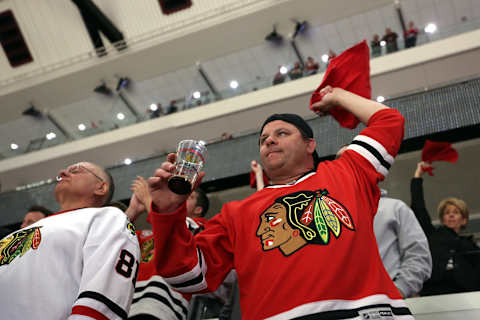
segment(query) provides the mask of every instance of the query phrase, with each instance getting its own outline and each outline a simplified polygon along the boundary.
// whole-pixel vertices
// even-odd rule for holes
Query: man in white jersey
[[[0,296],[0,307],[3,319],[126,319],[131,304],[139,258],[139,248],[133,225],[128,220],[124,213],[114,207],[101,207],[111,200],[114,190],[113,178],[103,169],[93,163],[82,162],[70,166],[59,172],[58,183],[55,189],[55,198],[60,205],[61,211],[7,236],[0,241],[0,282],[2,289]]]

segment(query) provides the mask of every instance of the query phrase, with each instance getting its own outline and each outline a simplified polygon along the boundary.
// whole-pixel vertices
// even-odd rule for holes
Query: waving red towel
[[[310,109],[312,109],[312,105],[322,99],[320,90],[329,85],[332,87],[339,87],[356,94],[369,99],[371,98],[370,71],[370,57],[368,45],[365,40],[348,49],[341,54],[330,61],[322,82],[312,95],[310,102]],[[359,120],[351,113],[338,106],[334,106],[329,112],[339,123],[343,127],[353,129],[357,127]]]
[[[425,144],[422,150],[422,161],[430,163],[434,161],[444,161],[453,163],[457,162],[458,158],[458,154],[456,150],[451,146],[451,143],[447,142],[435,142],[428,140],[426,140]],[[433,167],[425,169],[431,177],[433,174]]]

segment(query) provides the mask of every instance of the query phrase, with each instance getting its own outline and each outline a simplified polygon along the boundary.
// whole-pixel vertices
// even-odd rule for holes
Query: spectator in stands
[[[413,212],[403,201],[387,197],[387,190],[381,190],[382,194],[379,203],[377,212],[374,221],[374,231],[379,249],[379,252],[386,270],[404,298],[409,298],[418,295],[422,288],[424,282],[430,278],[432,270],[432,260],[427,239]]]
[[[223,134],[222,132],[221,139],[222,141],[231,140],[233,137],[231,133],[225,132]]]
[[[126,318],[129,310],[134,289],[135,275],[135,261],[139,260],[139,249],[133,226],[122,212],[116,208],[103,206],[111,201],[114,190],[113,179],[107,171],[93,163],[79,162],[59,171],[58,181],[54,192],[61,211],[39,221],[4,238],[0,244],[0,282],[4,290],[0,304],[3,319],[34,319],[47,317],[51,319],[84,318],[111,319]],[[42,274],[37,274],[40,267]],[[12,247],[18,248],[12,251]]]
[[[317,73],[319,69],[319,64],[310,56],[309,56],[305,64],[306,72],[307,75],[312,75]]]
[[[274,77],[273,81],[273,85],[276,85],[285,82],[286,76],[281,72],[282,66],[278,66],[278,71]]]
[[[321,101],[311,105],[315,113],[327,114],[332,106],[340,106],[356,116],[367,126],[338,160],[320,163],[312,130],[306,121],[295,114],[274,114],[264,122],[259,139],[259,151],[263,166],[272,184],[242,201],[236,201],[223,205],[222,212],[209,221],[207,229],[193,237],[184,226],[187,195],[178,195],[170,192],[167,182],[175,168],[176,155],[172,153],[148,181],[152,198],[152,210],[149,215],[155,237],[155,242],[161,250],[162,257],[170,262],[157,265],[158,271],[166,276],[165,280],[185,292],[214,291],[233,267],[237,271],[241,294],[242,316],[246,319],[262,319],[272,317],[288,319],[330,317],[333,311],[336,317],[362,317],[365,309],[376,310],[366,314],[377,317],[382,313],[394,318],[409,318],[410,312],[397,289],[383,268],[373,231],[373,219],[380,195],[377,184],[386,175],[403,138],[404,119],[398,112],[372,100],[362,98],[344,90],[327,86],[320,91]]]
[[[174,113],[178,111],[178,107],[176,105],[176,101],[174,100],[172,100],[167,108],[166,115]]]
[[[205,227],[207,220],[205,217],[208,211],[209,205],[209,200],[207,195],[202,189],[198,188],[193,191],[187,199],[186,204],[187,217],[193,219],[200,227],[202,231]]]
[[[373,38],[371,41],[371,54],[372,58],[375,57],[377,57],[381,55],[381,48],[380,39],[378,34],[374,34]]]
[[[404,33],[405,43],[405,48],[407,48],[414,47],[416,44],[418,32],[418,30],[415,26],[413,22],[409,22],[407,30],[406,29]]]
[[[411,188],[412,208],[429,241],[433,262],[432,276],[424,285],[421,295],[428,295],[445,294],[480,290],[480,248],[473,242],[472,237],[462,236],[458,234],[467,225],[469,217],[469,211],[465,202],[456,198],[447,198],[441,201],[438,207],[438,214],[441,226],[436,228],[432,225],[431,218],[425,206],[422,175],[431,165],[425,162],[419,162],[411,182]]]
[[[379,251],[384,267],[404,298],[412,297],[419,294],[424,282],[429,279],[432,269],[432,260],[427,239],[413,212],[403,201],[387,197],[387,191],[382,189],[377,211],[374,220],[374,231],[378,246]],[[337,152],[336,157],[338,159],[346,149],[346,145]]]
[[[41,206],[36,205],[29,207],[28,211],[23,220],[20,228],[24,228],[52,214],[53,212],[46,208]]]
[[[151,112],[150,117],[151,119],[156,118],[158,118],[162,113],[162,106],[159,102],[158,104],[156,104],[157,107],[158,108],[152,111],[149,109]]]
[[[301,62],[297,62],[293,65],[295,66],[289,71],[289,75],[290,79],[294,80],[302,77],[303,75],[303,68],[300,63]]]
[[[385,34],[382,39],[382,40],[386,42],[386,49],[387,53],[390,53],[398,51],[398,47],[397,40],[398,36],[397,33],[393,32],[390,28],[386,28],[385,33]]]

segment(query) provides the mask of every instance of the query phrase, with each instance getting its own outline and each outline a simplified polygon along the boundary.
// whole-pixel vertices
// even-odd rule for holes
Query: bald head
[[[114,184],[112,176],[106,170],[100,166],[89,162],[80,162],[67,167],[66,169],[60,170],[59,174],[60,180],[55,189],[55,195],[63,210],[68,210],[64,207],[72,208],[87,207],[95,206],[100,207],[110,202],[113,196],[114,188]]]

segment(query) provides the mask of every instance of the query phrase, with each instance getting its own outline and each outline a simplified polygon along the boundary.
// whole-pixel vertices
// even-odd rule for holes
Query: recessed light
[[[56,138],[56,134],[53,132],[48,132],[50,133],[46,134],[46,138],[49,140],[51,140],[55,138]]]
[[[125,119],[125,115],[124,114],[120,112],[121,113],[117,113],[117,117],[120,121],[121,120]]]
[[[127,158],[124,160],[124,164],[126,165],[130,165],[132,162],[133,161],[129,158]]]
[[[234,89],[238,88],[239,84],[236,80],[232,80],[230,83],[230,87],[233,89]]]
[[[78,125],[78,129],[81,131],[84,131],[86,128],[85,124],[81,123]]]
[[[436,24],[432,23],[430,23],[426,25],[424,29],[425,32],[428,33],[432,34],[437,31],[437,27]]]
[[[17,144],[13,143],[11,143],[10,147],[13,151],[14,150],[18,149],[19,146]]]

